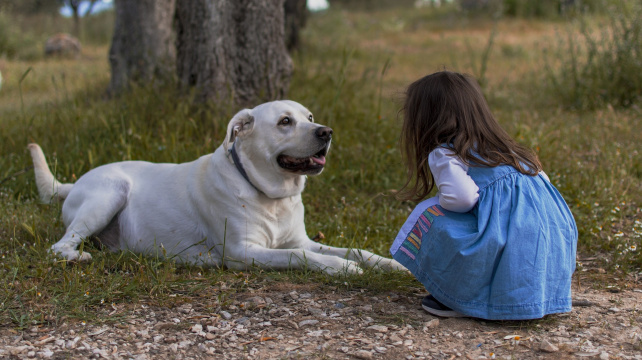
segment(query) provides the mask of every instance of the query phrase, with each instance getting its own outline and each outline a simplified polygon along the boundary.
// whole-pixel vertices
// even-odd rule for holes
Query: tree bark
[[[109,60],[111,68],[111,80],[109,91],[112,94],[118,93],[127,88],[130,82],[140,82],[147,81],[155,77],[163,78],[171,74],[175,61],[176,54],[173,39],[172,27],[176,0],[115,0],[115,27],[109,54]]]
[[[306,24],[308,15],[307,0],[285,0],[284,8],[285,26],[285,41],[287,49],[290,50],[298,49],[300,46],[300,31]]]
[[[287,90],[292,71],[292,62],[287,52],[284,42],[284,0],[179,0],[176,7],[177,23],[177,74],[180,81],[187,89],[195,87],[200,100],[227,101],[231,100],[240,105],[245,106],[254,105],[259,102],[283,98]]]
[[[72,10],[74,26],[73,34],[76,38],[80,39],[81,37],[81,28],[80,24],[79,7],[79,1],[75,0],[73,0],[68,2],[68,4]]]

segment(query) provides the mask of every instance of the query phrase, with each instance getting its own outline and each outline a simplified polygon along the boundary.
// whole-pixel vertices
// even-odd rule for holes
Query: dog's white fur
[[[140,161],[118,162],[101,166],[90,171],[73,184],[63,184],[57,181],[49,169],[41,148],[35,144],[29,145],[34,164],[37,187],[43,201],[64,200],[62,214],[67,230],[62,239],[52,246],[53,251],[67,260],[87,261],[92,256],[77,249],[83,239],[94,236],[112,250],[124,250],[176,259],[180,262],[209,266],[225,266],[236,269],[246,269],[252,266],[275,269],[308,268],[333,274],[339,272],[360,273],[362,266],[404,270],[399,263],[364,250],[331,247],[309,240],[304,227],[304,208],[300,197],[308,174],[315,175],[321,172],[325,160],[313,171],[289,171],[279,165],[277,158],[282,155],[298,158],[307,158],[329,148],[329,139],[319,139],[318,128],[330,129],[314,123],[309,110],[294,101],[275,101],[240,111],[229,123],[225,141],[215,152],[188,163],[176,164],[157,164]],[[244,179],[229,153],[233,144],[251,183]],[[287,116],[289,123],[282,123]]]

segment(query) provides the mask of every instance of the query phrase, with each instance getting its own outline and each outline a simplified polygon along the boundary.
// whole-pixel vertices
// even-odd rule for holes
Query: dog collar
[[[239,172],[245,179],[248,183],[254,187],[257,191],[261,192],[250,180],[245,170],[235,149],[235,143],[233,143],[229,151],[231,155],[235,166]]]

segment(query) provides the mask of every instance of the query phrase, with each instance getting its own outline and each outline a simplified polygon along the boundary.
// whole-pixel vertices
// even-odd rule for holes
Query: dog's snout
[[[333,130],[329,127],[318,127],[315,132],[316,136],[325,141],[330,141],[332,138]]]

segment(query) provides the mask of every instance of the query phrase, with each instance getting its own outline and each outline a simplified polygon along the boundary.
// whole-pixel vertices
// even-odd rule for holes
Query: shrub
[[[12,59],[16,58],[23,60],[35,60],[42,57],[42,45],[44,41],[37,37],[32,32],[26,31],[21,31],[14,18],[9,17],[7,14],[0,11],[0,57]]]
[[[603,9],[602,0],[457,0],[457,3],[462,10],[468,13],[477,14],[482,14],[501,15],[509,17],[526,18],[557,19],[582,13],[590,13],[597,12]]]
[[[10,23],[10,22],[4,13],[0,12],[0,57],[7,57],[11,58],[16,54],[17,50],[17,45],[14,36],[14,32]]]
[[[546,74],[552,90],[565,107],[580,109],[591,109],[608,105],[616,107],[629,107],[642,99],[642,79],[639,75],[642,71],[642,4],[636,1],[621,0],[610,4],[604,18],[598,24],[601,31],[594,33],[595,26],[588,26],[585,19],[578,20],[580,24],[579,37],[570,31],[565,39],[561,39],[552,53],[555,62],[547,61]]]
[[[558,16],[560,12],[560,0],[542,0],[534,1],[512,0],[502,0],[503,8],[503,13],[508,16],[517,17],[523,17],[527,18],[531,17],[548,18],[553,18]]]

